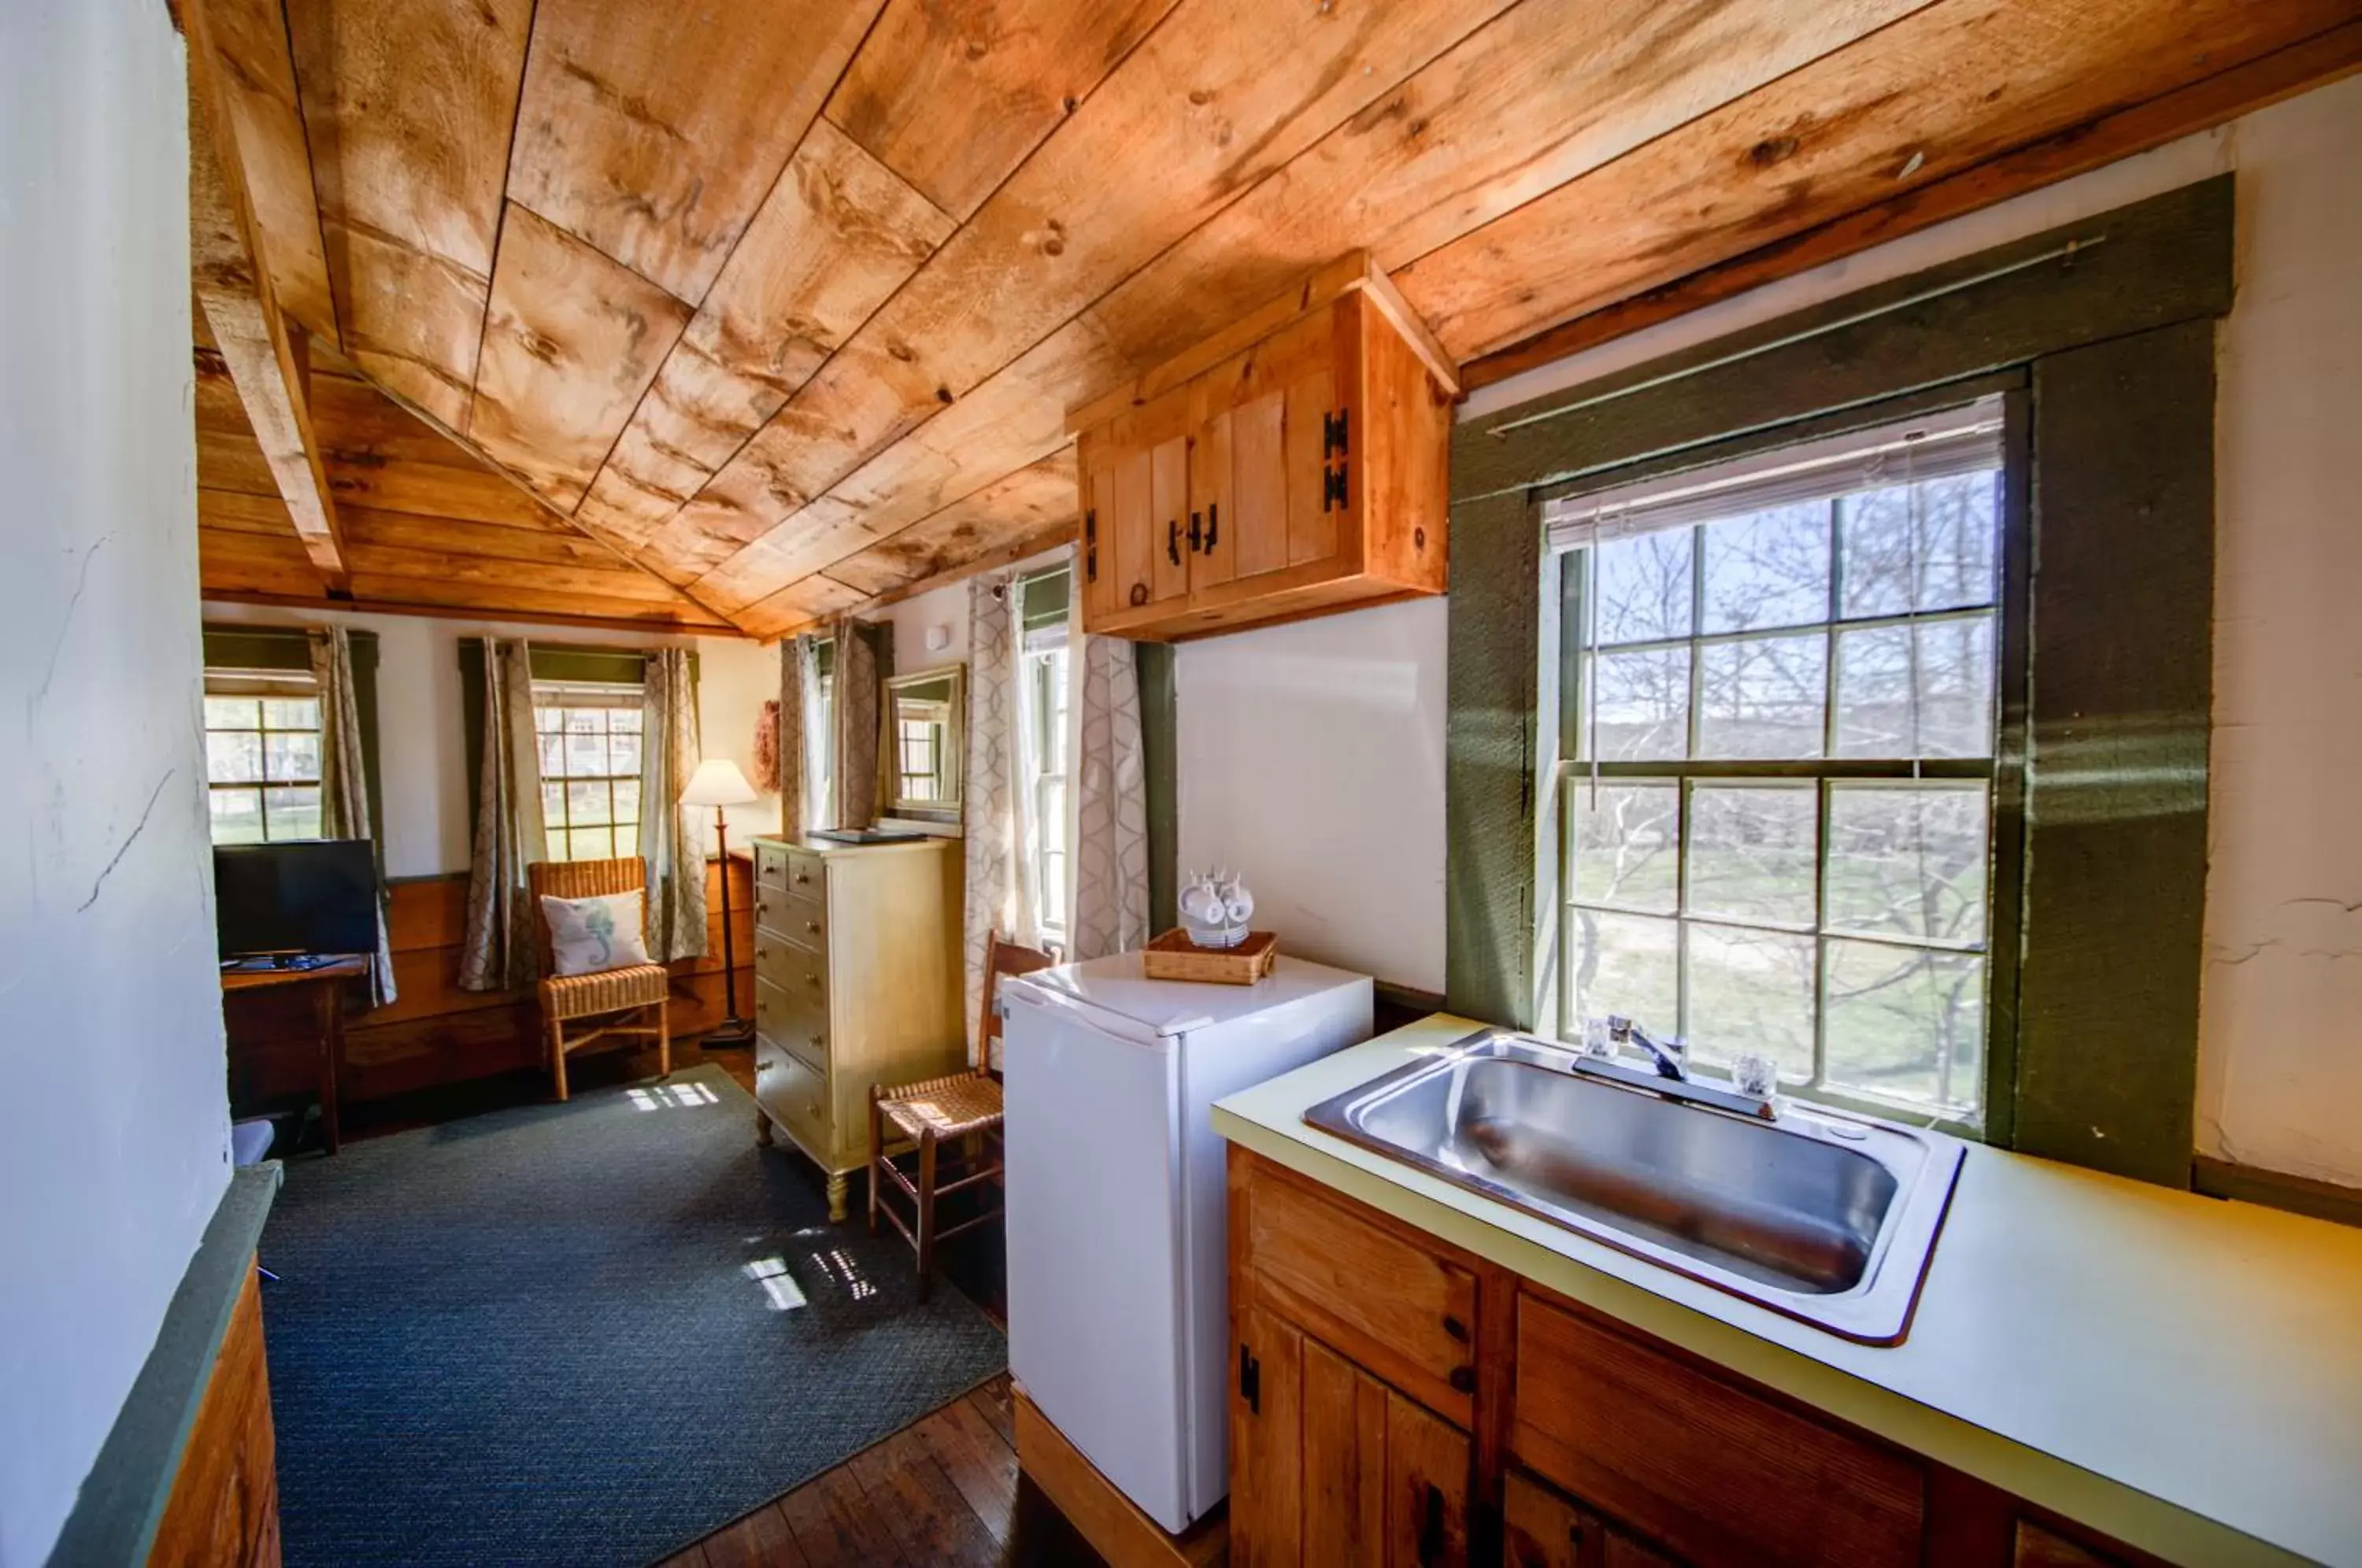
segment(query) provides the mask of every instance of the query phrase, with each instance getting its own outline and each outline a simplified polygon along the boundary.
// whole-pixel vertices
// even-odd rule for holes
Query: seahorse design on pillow
[[[606,901],[590,903],[584,912],[584,924],[588,932],[599,944],[598,964],[601,968],[614,967],[614,940],[616,933],[616,920],[613,906]]]

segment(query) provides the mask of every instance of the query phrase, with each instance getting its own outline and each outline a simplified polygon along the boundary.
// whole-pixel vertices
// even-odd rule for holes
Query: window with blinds
[[[1573,692],[1562,749],[1561,1031],[1578,1038],[1587,1019],[1619,1013],[1690,1042],[1694,1060],[1717,1064],[1744,1050],[1773,1055],[1790,1088],[1975,1124],[1981,1111],[1997,709],[2003,443],[1998,400],[1946,414],[1557,502],[1544,519],[1569,576],[1562,666]]]

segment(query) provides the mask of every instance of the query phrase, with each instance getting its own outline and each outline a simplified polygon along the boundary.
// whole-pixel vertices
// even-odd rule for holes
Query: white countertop
[[[1221,1135],[1557,1291],[1882,1436],[2156,1554],[2190,1564],[2320,1562],[2362,1566],[2362,1230],[2163,1188],[1981,1146],[1969,1151],[1906,1342],[1883,1349],[1848,1342],[1308,1127],[1303,1110],[1483,1027],[1441,1014],[1228,1098],[1212,1113]]]

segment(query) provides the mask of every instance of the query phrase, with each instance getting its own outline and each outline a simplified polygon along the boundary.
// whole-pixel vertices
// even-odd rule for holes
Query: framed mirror
[[[881,814],[917,821],[955,824],[959,822],[965,752],[965,665],[955,664],[889,679],[884,684],[887,701],[886,811]]]

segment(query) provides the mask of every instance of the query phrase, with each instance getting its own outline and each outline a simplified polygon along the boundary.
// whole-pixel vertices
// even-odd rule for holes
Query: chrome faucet
[[[1637,1044],[1651,1057],[1658,1077],[1685,1084],[1690,1081],[1684,1060],[1686,1048],[1680,1040],[1662,1044],[1653,1039],[1630,1018],[1611,1015],[1606,1021],[1610,1039],[1617,1044]]]

